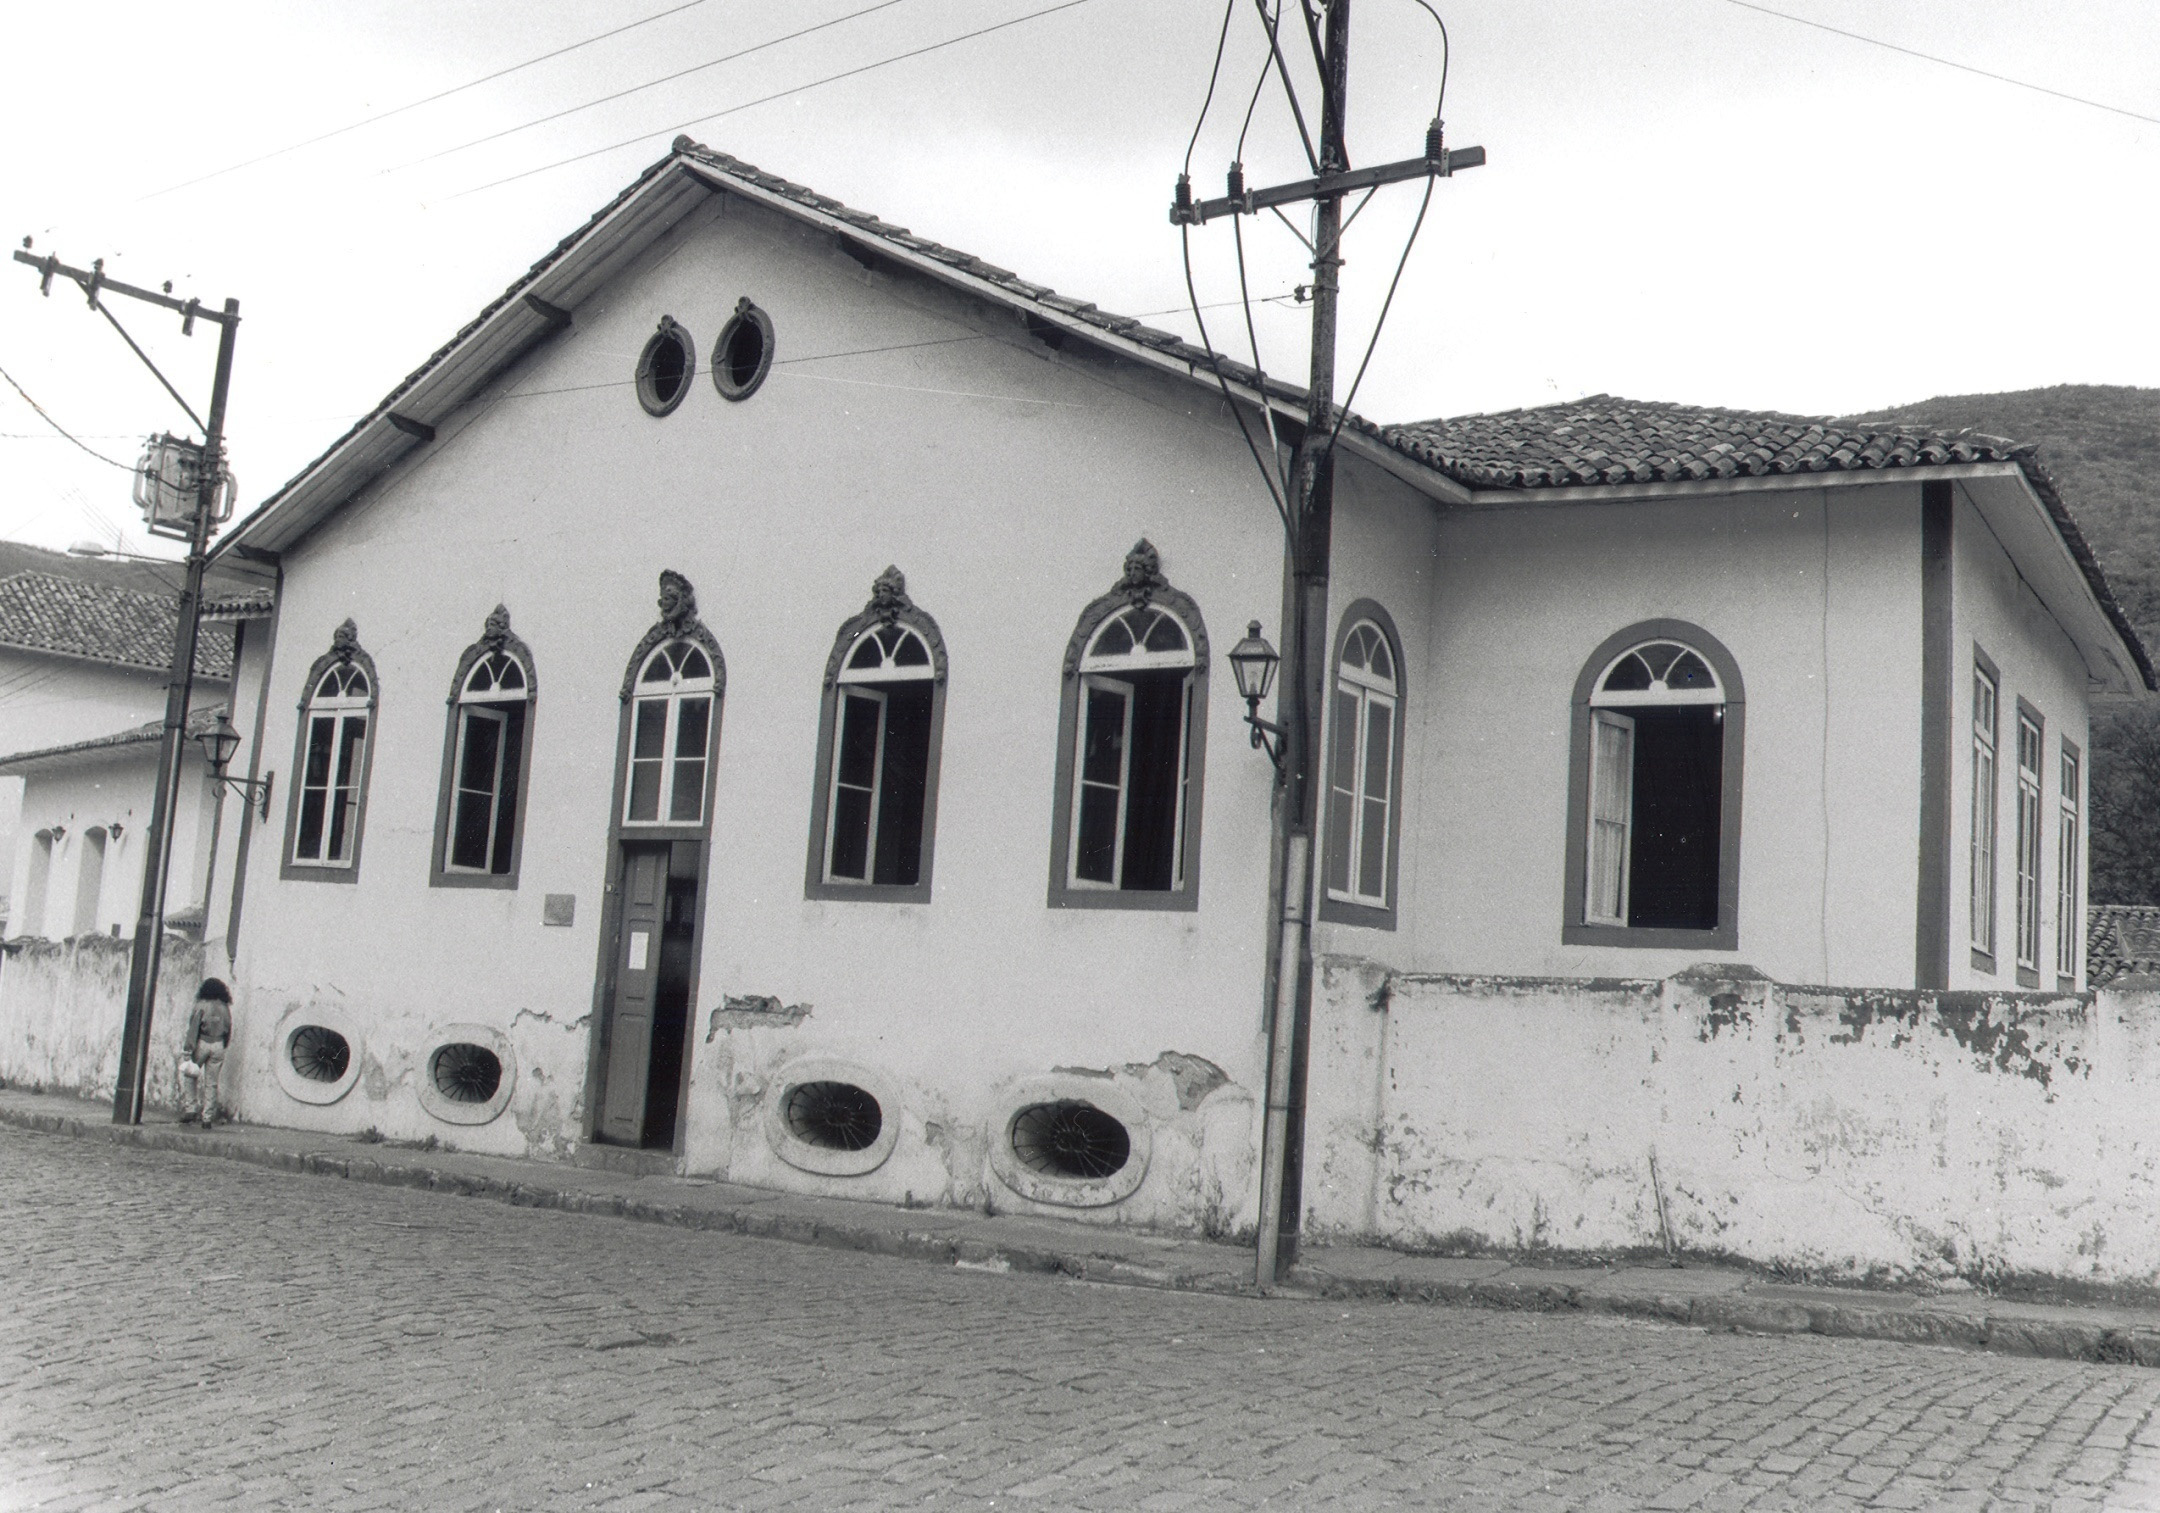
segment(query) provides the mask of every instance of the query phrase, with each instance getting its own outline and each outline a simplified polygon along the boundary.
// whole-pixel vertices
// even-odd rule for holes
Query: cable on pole
[[[1280,79],[1309,162],[1315,175],[1324,171],[1311,139],[1294,87],[1290,81],[1278,42],[1279,24],[1282,0],[1277,0],[1272,14],[1267,7],[1266,0],[1253,0],[1260,13],[1269,44],[1269,55]]]
[[[1325,450],[1331,454],[1354,403],[1355,397],[1374,354],[1400,282],[1430,206],[1435,180],[1428,176],[1419,209],[1390,283],[1366,349],[1330,432]],[[1436,101],[1433,130],[1436,134],[1440,129],[1451,58],[1451,43],[1443,20],[1427,0],[1410,0],[1430,15],[1439,29],[1443,48],[1442,66]],[[1371,197],[1369,193],[1351,218],[1360,213]],[[1347,220],[1338,233],[1337,244],[1349,225]]]
[[[1194,285],[1190,253],[1190,227],[1181,225],[1180,232],[1185,277],[1190,302],[1203,347],[1209,357],[1211,370],[1268,489],[1270,499],[1282,521],[1287,538],[1292,530],[1290,516],[1284,498],[1277,488],[1273,471],[1262,458],[1258,446],[1230,390],[1222,368],[1222,360],[1213,347],[1204,322],[1199,313],[1200,306]],[[1264,408],[1270,404],[1264,386],[1258,396]]]
[[[1230,23],[1238,0],[1226,0],[1207,90],[1183,159],[1183,175],[1189,179],[1193,154],[1196,149],[1198,139],[1210,109],[1221,71]]]

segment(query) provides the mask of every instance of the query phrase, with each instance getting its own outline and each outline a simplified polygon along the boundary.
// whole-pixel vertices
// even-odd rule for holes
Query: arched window
[[[867,607],[841,627],[826,668],[806,897],[927,901],[930,890],[936,783],[946,675],[945,650],[936,623],[909,600],[903,574],[890,566],[875,581]]]
[[[1323,918],[1339,922],[1393,928],[1394,916],[1401,754],[1403,749],[1401,656],[1392,621],[1376,603],[1359,600],[1344,613],[1338,638],[1330,715]]]
[[[530,649],[511,632],[508,610],[499,604],[485,620],[482,637],[462,654],[451,686],[432,882],[439,886],[516,886],[521,843],[523,799],[529,762],[536,683]]]
[[[290,789],[286,877],[349,881],[356,876],[363,826],[372,729],[378,689],[373,660],[359,647],[355,623],[348,618],[333,634],[331,650],[313,664],[304,685],[295,763],[300,778]]]
[[[1083,613],[1068,649],[1050,899],[1053,906],[1196,907],[1208,644],[1196,603],[1166,583],[1154,548],[1143,539],[1128,555],[1123,579]]]
[[[1598,649],[1578,680],[1570,821],[1569,908],[1564,938],[1575,943],[1736,947],[1743,701],[1737,665],[1721,645],[1698,628],[1673,622],[1649,622],[1623,631]]]
[[[625,786],[624,824],[702,824],[716,682],[712,660],[691,640],[669,640],[651,650],[636,676],[632,706],[632,727]]]

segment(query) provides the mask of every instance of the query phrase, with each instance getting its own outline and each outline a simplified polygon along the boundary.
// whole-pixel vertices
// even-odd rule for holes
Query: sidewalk
[[[235,1123],[210,1132],[165,1121],[115,1127],[106,1104],[0,1088],[0,1124],[142,1148],[216,1157],[289,1171],[598,1215],[998,1271],[1034,1272],[1105,1283],[1227,1294],[1252,1294],[1250,1249],[1047,1218],[917,1209],[793,1195],[694,1178],[631,1175],[610,1170],[357,1141],[346,1137]],[[1975,1292],[1936,1295],[1788,1285],[1736,1268],[1689,1262],[1683,1267],[1546,1268],[1490,1258],[1419,1257],[1375,1247],[1309,1246],[1277,1296],[1310,1299],[1375,1298],[1553,1312],[1580,1311],[1763,1334],[1802,1333],[1975,1348],[2010,1354],[2160,1366],[2160,1307],[2018,1304]]]

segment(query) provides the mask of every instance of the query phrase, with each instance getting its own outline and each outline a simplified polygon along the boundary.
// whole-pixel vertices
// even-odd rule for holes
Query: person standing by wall
[[[231,995],[226,983],[214,977],[206,979],[199,988],[182,1037],[180,1063],[180,1119],[182,1123],[198,1121],[206,1128],[229,1119],[220,1102],[220,1081],[231,1034]]]

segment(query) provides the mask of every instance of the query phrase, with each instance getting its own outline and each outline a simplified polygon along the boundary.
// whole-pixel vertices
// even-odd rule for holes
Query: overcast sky
[[[202,1],[182,7],[117,0],[97,8],[13,7],[0,80],[0,233],[135,282],[243,305],[229,432],[245,509],[282,484],[511,281],[665,149],[676,131],[1111,310],[1159,313],[1185,303],[1179,239],[1164,210],[1205,90],[1222,12],[1212,0],[1096,0],[731,114],[730,107],[1041,10],[1056,0],[694,0],[491,0]],[[1383,421],[1498,410],[1594,394],[1836,414],[1944,394],[2088,381],[2160,386],[2160,125],[1980,77],[1723,0],[1436,0],[1455,43],[1445,111],[1450,145],[1484,144],[1490,165],[1439,186],[1356,408]],[[1797,16],[2149,117],[2160,117],[2160,4],[2135,0],[1764,0]],[[0,264],[0,366],[88,446],[123,464],[182,415],[77,293]],[[0,535],[60,546],[90,536],[142,545],[125,473],[60,440],[12,389],[0,384]],[[1413,0],[1356,0],[1350,146],[1360,164],[1418,153],[1439,77],[1439,33]],[[1420,197],[1416,185],[1382,190],[1347,240],[1344,376],[1354,369]],[[1224,75],[1193,165],[1200,193],[1218,193],[1262,53],[1252,5],[1236,0]],[[112,307],[201,409],[216,343],[211,327],[182,342],[175,318],[118,300]],[[1280,91],[1263,92],[1245,154],[1255,185],[1305,173]],[[1292,234],[1266,216],[1244,224],[1253,295],[1282,296],[1306,275]],[[182,189],[173,187],[651,16],[658,20],[472,89]],[[1304,312],[1286,300],[1256,307],[1262,356],[1295,380],[1304,368]],[[1202,301],[1235,295],[1232,229],[1220,222],[1192,234]],[[590,109],[571,108],[830,19],[861,16]],[[1235,308],[1207,311],[1218,344],[1244,343]]]

